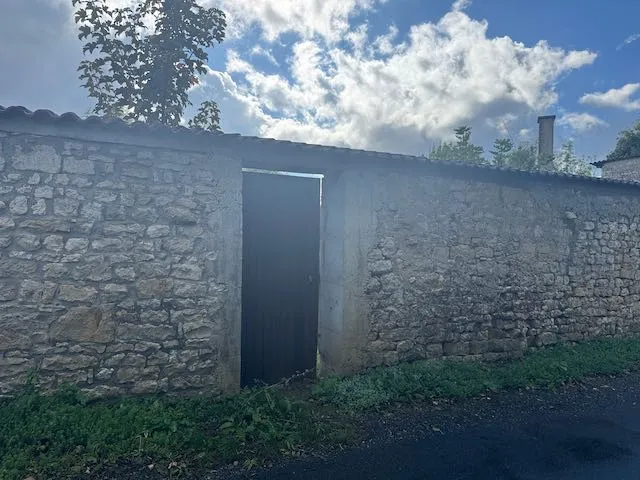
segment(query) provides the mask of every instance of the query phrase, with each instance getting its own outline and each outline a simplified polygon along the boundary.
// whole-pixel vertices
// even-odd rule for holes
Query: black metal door
[[[257,381],[274,383],[300,372],[315,368],[317,343],[320,215],[320,179],[314,178],[244,172],[243,188],[243,262],[242,295],[242,342],[241,375],[243,386]]]

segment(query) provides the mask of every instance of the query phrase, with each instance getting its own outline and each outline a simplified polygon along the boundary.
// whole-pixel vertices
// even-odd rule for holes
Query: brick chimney
[[[547,116],[539,116],[538,119],[539,128],[538,153],[539,157],[553,156],[554,149],[553,151],[554,132],[554,124],[556,116],[554,115],[549,115]]]

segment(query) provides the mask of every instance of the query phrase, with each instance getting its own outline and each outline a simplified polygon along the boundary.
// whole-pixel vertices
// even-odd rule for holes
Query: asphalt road
[[[580,386],[563,387],[559,392],[513,392],[448,404],[433,405],[410,411],[397,412],[386,418],[371,418],[370,436],[360,447],[328,455],[324,458],[310,457],[257,472],[228,474],[226,478],[243,479],[319,479],[450,480],[539,480],[640,479],[640,374],[636,373],[614,379],[593,379]]]

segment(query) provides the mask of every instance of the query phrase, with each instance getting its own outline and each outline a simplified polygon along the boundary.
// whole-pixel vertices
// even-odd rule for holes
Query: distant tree
[[[455,152],[455,142],[450,142],[444,141],[433,147],[431,151],[428,155],[429,160],[447,162],[453,162],[457,160]]]
[[[505,167],[509,165],[510,161],[511,153],[513,149],[513,142],[507,138],[497,139],[494,141],[493,148],[490,152],[492,156],[492,164],[499,167]]]
[[[578,158],[574,150],[574,145],[572,141],[566,141],[563,145],[559,153],[554,156],[554,171],[576,175],[590,176],[592,173],[591,165],[583,159]]]
[[[614,160],[637,157],[640,157],[640,119],[630,129],[621,131],[617,138],[617,142],[613,151],[607,155],[606,160]]]
[[[431,151],[428,155],[429,160],[445,162],[453,162],[460,159],[456,157],[455,148],[455,142],[450,142],[444,141],[433,147]]]
[[[457,153],[460,155],[461,159],[467,163],[478,165],[485,162],[483,155],[483,148],[472,144],[470,140],[471,134],[471,127],[463,126],[455,129],[454,131],[457,139],[456,146]]]
[[[574,150],[574,146],[572,142],[566,142],[557,154],[549,156],[539,156],[536,147],[533,145],[525,143],[520,144],[515,147],[510,139],[497,139],[494,143],[491,153],[493,157],[492,164],[498,166],[527,171],[545,171],[574,174],[579,175],[591,175],[591,169],[588,163],[583,159],[577,157]]]
[[[538,156],[537,147],[530,143],[521,143],[515,146],[511,139],[505,138],[496,139],[490,152],[492,158],[490,162],[484,161],[482,148],[472,144],[470,140],[471,128],[464,126],[455,129],[456,141],[452,142],[443,142],[434,148],[428,156],[430,160],[442,161],[461,162],[477,165],[488,163],[495,166],[525,171],[546,171],[572,174],[577,175],[591,175],[591,168],[588,162],[576,156],[572,142],[566,142],[557,154],[546,156]]]
[[[225,15],[220,9],[200,7],[195,0],[138,0],[134,7],[111,8],[106,0],[71,0],[76,9],[74,18],[79,30],[79,39],[84,42],[83,53],[92,56],[80,63],[78,70],[90,97],[97,101],[92,113],[116,116],[129,121],[159,122],[171,126],[179,125],[186,106],[191,104],[188,97],[190,88],[198,83],[198,75],[205,73],[208,56],[205,49],[223,41],[226,27]],[[200,107],[198,124],[213,130],[219,129],[219,111],[214,101],[208,101]]]
[[[471,127],[467,126],[462,126],[455,129],[456,142],[444,142],[433,148],[428,156],[429,160],[444,161],[462,162],[474,165],[479,165],[485,162],[483,155],[483,151],[482,147],[472,144],[470,140],[471,134]]]
[[[537,160],[535,166],[535,170],[539,171],[543,171],[552,172],[556,170],[555,165],[555,154],[542,154],[538,153]]]
[[[535,146],[525,143],[521,143],[510,153],[508,161],[508,167],[519,170],[529,171],[533,171],[537,169],[537,150]]]

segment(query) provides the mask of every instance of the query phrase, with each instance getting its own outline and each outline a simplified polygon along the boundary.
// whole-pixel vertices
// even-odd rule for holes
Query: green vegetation
[[[237,395],[220,399],[205,397],[177,398],[123,398],[115,400],[90,401],[73,388],[64,388],[52,396],[41,395],[29,384],[17,398],[0,400],[0,479],[25,479],[30,472],[39,478],[61,478],[89,470],[93,472],[120,459],[136,459],[154,464],[174,476],[187,469],[208,468],[237,461],[249,468],[279,455],[297,455],[311,449],[351,442],[358,438],[358,420],[363,413],[387,408],[398,403],[419,403],[424,399],[448,397],[458,398],[476,395],[482,392],[533,386],[552,387],[593,375],[620,373],[640,367],[640,338],[626,340],[608,339],[571,346],[556,346],[530,353],[518,360],[490,363],[447,361],[420,361],[393,367],[377,368],[353,377],[325,379],[308,388],[299,389],[267,387],[243,391]]]
[[[617,142],[613,151],[608,154],[607,159],[609,161],[638,157],[640,157],[640,119],[629,129],[621,131],[617,138]]]
[[[75,22],[78,27],[78,39],[83,42],[82,52],[87,57],[78,64],[79,77],[89,96],[96,102],[91,112],[119,117],[127,121],[157,122],[171,126],[179,125],[186,107],[191,104],[189,97],[191,89],[200,82],[199,77],[207,72],[208,50],[225,39],[226,19],[224,12],[216,8],[204,8],[195,0],[136,0],[123,7],[114,7],[106,0],[72,0]],[[188,126],[219,131],[220,110],[212,99],[201,104],[196,115],[188,122]]]
[[[62,473],[77,473],[124,458],[150,459],[149,463],[160,462],[177,465],[187,462],[191,467],[213,466],[239,461],[250,467],[260,459],[286,454],[295,454],[322,441],[341,442],[342,427],[323,417],[309,402],[303,402],[274,389],[264,388],[243,391],[238,395],[222,399],[201,397],[181,398],[129,398],[90,402],[74,388],[67,387],[50,396],[40,395],[30,386],[17,398],[0,402],[0,452],[0,479],[22,479],[28,471],[42,478],[60,478]]]
[[[566,382],[579,380],[588,376],[619,373],[640,367],[640,338],[626,340],[614,339],[599,340],[571,346],[559,345],[531,352],[519,360],[492,363],[441,361],[422,361],[373,369],[363,374],[343,379],[326,379],[314,388],[314,396],[338,407],[354,411],[377,409],[399,402],[414,402],[429,398],[459,398],[477,395],[483,392],[535,386],[554,387]]]
[[[471,143],[471,127],[463,126],[454,129],[456,140],[452,142],[443,142],[433,148],[428,156],[429,160],[447,162],[460,162],[473,165],[488,165],[527,171],[548,171],[587,176],[591,176],[591,167],[589,162],[584,159],[578,158],[575,152],[573,143],[569,140],[563,144],[560,151],[549,157],[539,156],[535,146],[527,143],[520,143],[516,145],[508,138],[496,139],[490,152],[492,159],[485,159],[483,155],[483,148]]]
[[[560,152],[556,154],[552,160],[553,164],[553,169],[560,172],[576,175],[589,176],[591,175],[591,166],[589,161],[583,159],[579,159],[575,153],[573,141],[567,141],[562,146]]]
[[[472,144],[470,140],[471,134],[471,127],[466,126],[462,126],[455,129],[456,142],[444,142],[433,148],[428,157],[430,160],[445,161],[462,161],[469,164],[478,165],[485,163],[483,156],[483,151],[482,147]]]

